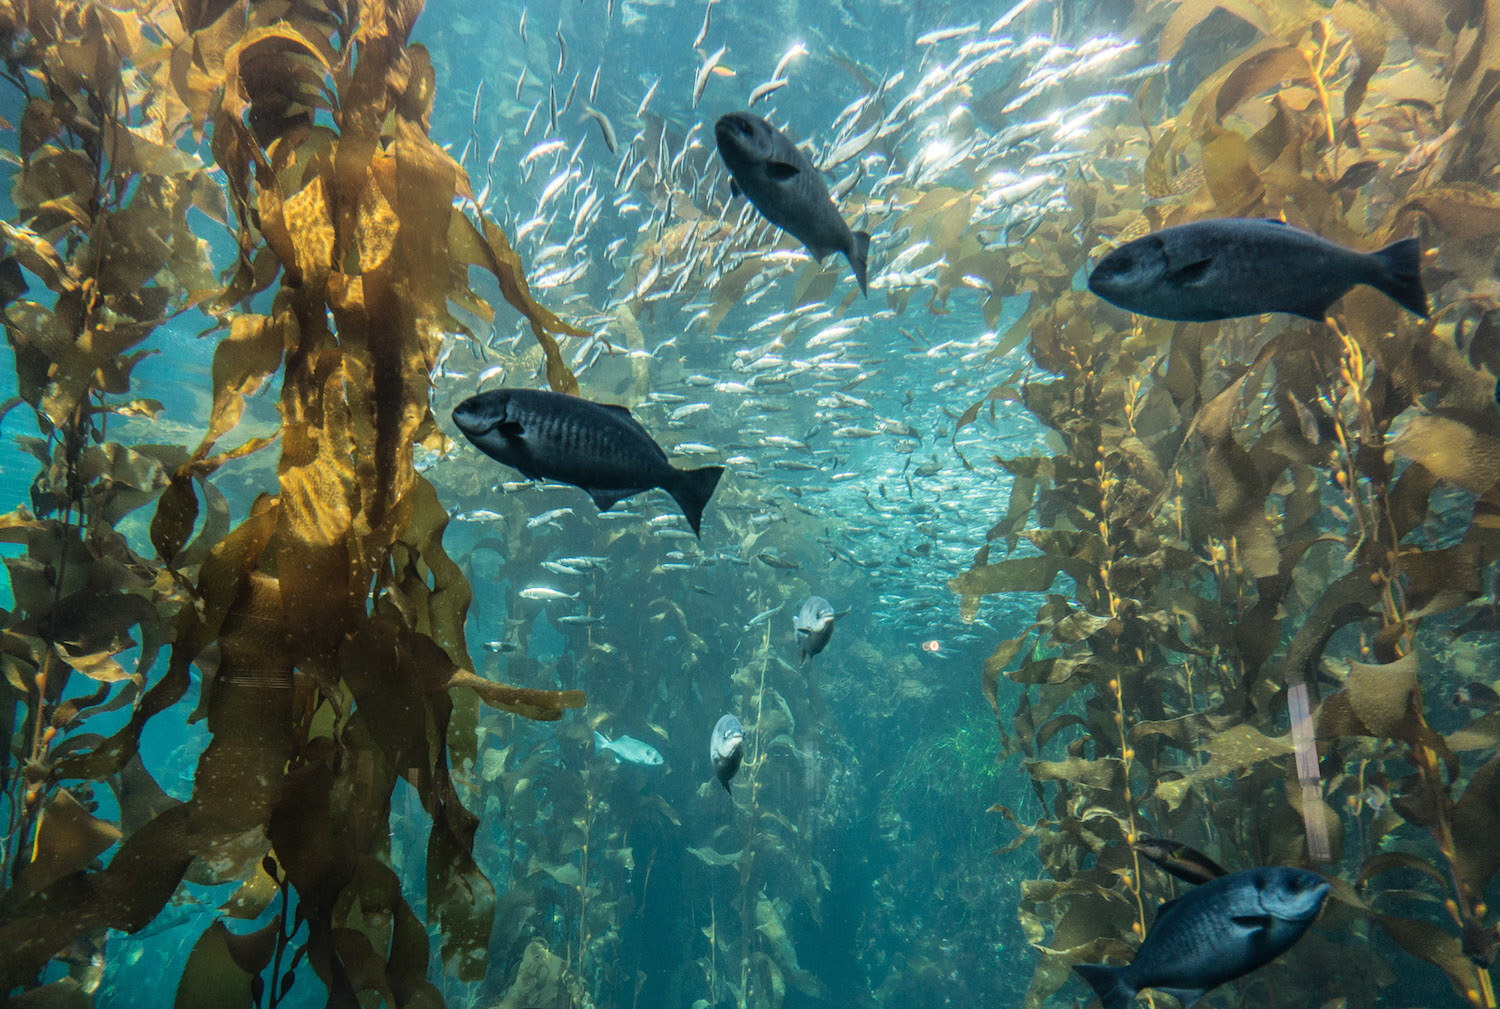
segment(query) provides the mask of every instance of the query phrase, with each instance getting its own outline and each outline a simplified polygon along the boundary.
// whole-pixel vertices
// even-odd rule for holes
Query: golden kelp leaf
[[[1483,894],[1500,868],[1500,812],[1500,755],[1490,759],[1471,779],[1453,808],[1454,868],[1461,882],[1470,894]]]
[[[1123,786],[1125,779],[1124,762],[1115,757],[1103,757],[1091,760],[1079,757],[1072,757],[1061,761],[1032,760],[1025,764],[1033,779],[1041,781],[1050,780],[1068,781],[1099,789],[1117,790]]]
[[[1445,738],[1449,748],[1456,752],[1478,750],[1487,750],[1500,746],[1500,711],[1494,711],[1475,719],[1463,727],[1449,734]]]
[[[1409,211],[1417,211],[1426,214],[1439,229],[1451,237],[1463,239],[1479,238],[1500,232],[1500,197],[1492,189],[1472,183],[1457,182],[1422,190],[1407,196],[1391,217],[1392,225],[1386,229],[1386,234],[1393,234],[1403,214]]]
[[[1270,34],[1271,27],[1266,17],[1257,5],[1249,0],[1182,0],[1176,6],[1174,12],[1162,30],[1158,51],[1158,60],[1168,61],[1173,59],[1191,31],[1217,10],[1222,10],[1239,18],[1265,34]]]
[[[559,720],[565,708],[582,708],[585,703],[585,694],[579,690],[551,691],[512,687],[484,679],[467,670],[455,671],[447,684],[448,688],[467,687],[475,691],[484,703],[498,710],[507,711],[537,720]]]
[[[37,892],[56,880],[76,871],[88,868],[95,858],[120,840],[121,832],[118,826],[90,815],[66,789],[60,789],[53,793],[42,814],[39,829],[40,835],[35,844],[36,858],[23,864],[16,882],[21,894]]]
[[[300,282],[318,288],[324,285],[333,262],[335,242],[335,233],[322,174],[314,174],[308,184],[282,202],[281,211],[292,242],[295,265]]]
[[[496,277],[506,301],[529,319],[535,337],[546,352],[548,383],[554,391],[577,394],[579,390],[577,380],[562,358],[554,333],[583,337],[589,334],[566,323],[535,301],[531,294],[519,256],[513,249],[505,233],[487,218],[482,220],[483,231],[491,257],[489,267]]]
[[[1202,162],[1206,184],[1215,202],[1217,210],[1224,216],[1242,216],[1250,212],[1261,203],[1265,190],[1260,178],[1250,163],[1248,144],[1242,135],[1232,132],[1224,132],[1203,147]]]
[[[1351,38],[1358,61],[1358,66],[1345,85],[1343,114],[1346,121],[1353,119],[1364,100],[1369,82],[1385,60],[1387,44],[1386,25],[1380,16],[1365,6],[1348,0],[1338,0],[1330,15],[1335,26]]]
[[[1395,734],[1397,725],[1406,717],[1417,681],[1418,667],[1417,652],[1411,652],[1394,662],[1382,665],[1373,665],[1351,662],[1345,689],[1354,714],[1377,736],[1388,737]]]
[[[1046,592],[1060,573],[1067,574],[1081,583],[1097,573],[1096,569],[1079,558],[1050,555],[1035,557],[1013,558],[990,564],[980,562],[947,582],[949,589],[963,596],[979,596],[1001,592],[1020,591]]]
[[[1290,735],[1272,738],[1266,736],[1246,723],[1231,728],[1204,743],[1201,748],[1210,754],[1210,760],[1194,769],[1182,779],[1157,782],[1152,794],[1166,802],[1170,809],[1176,809],[1194,785],[1237,774],[1262,762],[1291,755],[1293,751]]]
[[[1460,996],[1467,997],[1481,990],[1476,966],[1463,954],[1458,938],[1433,923],[1386,915],[1371,913],[1388,935],[1410,954],[1436,966],[1446,974]]]
[[[259,917],[280,892],[277,881],[265,871],[263,864],[257,862],[253,867],[248,878],[219,906],[219,911],[231,917],[243,920],[253,920]]]
[[[260,388],[280,366],[285,338],[282,320],[256,314],[235,314],[231,321],[229,334],[218,342],[214,353],[212,372],[214,401],[209,414],[207,433],[194,454],[194,460],[202,459],[221,437],[236,426],[243,412],[243,399]]]
[[[278,914],[269,924],[251,934],[241,936],[230,933],[221,921],[215,920],[200,936],[182,970],[174,1002],[175,1009],[198,1009],[205,1006],[240,1007],[251,1003],[251,979],[262,971],[270,961],[282,924]]]
[[[1254,51],[1235,66],[1218,89],[1214,106],[1215,118],[1220,122],[1247,100],[1288,80],[1301,80],[1308,77],[1308,65],[1297,47],[1286,45],[1271,45]]]
[[[1463,421],[1436,414],[1422,413],[1413,417],[1394,439],[1388,441],[1388,447],[1398,454],[1419,463],[1438,478],[1478,494],[1484,494],[1500,480],[1500,435],[1489,433]]]

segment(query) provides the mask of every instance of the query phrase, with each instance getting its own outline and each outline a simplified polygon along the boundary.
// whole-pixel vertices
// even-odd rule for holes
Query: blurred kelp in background
[[[1442,971],[1465,1002],[1495,1006],[1490,974],[1497,944],[1493,896],[1500,826],[1500,725],[1494,712],[1456,718],[1445,702],[1478,669],[1492,668],[1495,601],[1481,575],[1500,554],[1500,415],[1496,409],[1492,287],[1500,205],[1493,194],[1500,11],[1492,4],[1251,3],[1138,4],[1183,101],[1168,103],[1159,77],[1134,94],[1144,126],[1120,126],[1097,138],[1128,170],[1069,187],[1069,206],[1012,253],[1001,293],[1029,292],[1030,368],[971,407],[960,427],[999,398],[1014,398],[1054,433],[1052,454],[996,460],[1015,480],[1009,506],[971,567],[950,583],[970,614],[986,593],[1070,587],[1045,597],[1028,632],[999,646],[984,667],[984,689],[999,716],[1005,752],[1020,752],[1046,816],[1029,823],[1000,805],[1041,859],[1046,876],[1021,885],[1021,925],[1043,953],[1026,1004],[1044,1005],[1078,963],[1128,955],[1173,884],[1130,848],[1143,835],[1170,837],[1243,865],[1311,861],[1345,877],[1300,972],[1278,966],[1246,980],[1247,998],[1265,999],[1290,985],[1299,1000],[1371,1001],[1397,979],[1351,947],[1375,932]],[[1365,250],[1416,232],[1427,250],[1423,274],[1442,309],[1425,322],[1366,287],[1351,292],[1324,325],[1285,317],[1184,325],[1127,315],[1072,287],[1074,276],[1116,242],[1188,220],[1224,216],[1276,217]],[[1186,42],[1210,36],[1239,40],[1227,62]],[[1025,688],[1011,711],[1005,678]]]
[[[113,10],[89,2],[0,5],[6,84],[22,93],[13,219],[3,225],[6,252],[45,287],[11,303],[6,320],[22,402],[37,418],[32,506],[3,517],[15,610],[5,616],[6,729],[25,749],[2,758],[6,826],[0,906],[0,991],[31,983],[53,955],[105,927],[135,932],[156,917],[183,882],[239,884],[222,912],[253,921],[280,895],[280,913],[248,935],[212,924],[194,946],[178,992],[190,1004],[280,1001],[304,961],[339,1002],[373,991],[390,1004],[438,1003],[428,976],[428,931],[405,900],[389,858],[391,793],[404,778],[428,815],[426,915],[443,930],[443,961],[461,979],[483,974],[495,892],[471,856],[476,818],[457,797],[449,765],[474,761],[479,704],[543,720],[582,704],[582,693],[516,689],[476,677],[462,637],[470,586],[441,544],[448,515],[413,465],[413,445],[440,446],[427,395],[443,331],[464,330],[449,304],[482,321],[493,312],[468,286],[470,266],[492,273],[505,299],[530,320],[557,389],[577,388],[554,339],[573,330],[533,300],[505,235],[491,221],[466,215],[467,177],[427,136],[435,83],[425,49],[407,42],[421,3],[157,3]],[[207,315],[216,341],[207,429],[197,447],[110,442],[114,417],[154,415],[161,404],[132,397],[131,374],[158,326],[189,311]],[[169,799],[135,758],[146,722],[203,717],[211,734],[187,802]],[[277,446],[276,482],[236,524],[209,477],[228,460]],[[279,381],[281,430],[225,449],[250,391]],[[226,285],[216,284],[188,214],[197,211],[232,228],[239,255]],[[106,736],[90,730],[93,717],[128,709],[125,725]],[[65,998],[90,982],[68,977],[29,997]],[[205,136],[229,199],[196,155]],[[184,705],[193,665],[202,680],[197,712]],[[156,500],[149,524],[132,513]]]

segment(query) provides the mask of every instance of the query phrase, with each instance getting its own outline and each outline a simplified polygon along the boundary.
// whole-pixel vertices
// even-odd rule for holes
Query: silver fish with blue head
[[[610,752],[620,761],[647,766],[657,766],[664,762],[661,754],[651,745],[627,735],[619,737],[612,741],[595,729],[594,738],[596,752]]]
[[[731,177],[731,193],[744,196],[764,218],[800,241],[820,264],[832,252],[843,252],[853,270],[862,294],[867,293],[867,264],[870,235],[864,231],[852,231],[839,213],[821,175],[804,153],[767,121],[748,112],[730,112],[715,123],[717,149]]]
[[[738,718],[731,714],[724,714],[717,722],[711,735],[710,754],[716,777],[729,793],[730,781],[736,774],[741,765],[744,755],[744,729]]]
[[[1423,319],[1428,315],[1427,297],[1420,275],[1421,248],[1416,237],[1397,241],[1373,253],[1361,253],[1276,219],[1225,218],[1200,221],[1166,228],[1127,243],[1105,256],[1088,276],[1088,287],[1094,294],[1127,311],[1172,321],[1210,321],[1283,311],[1322,322],[1332,304],[1359,283],[1372,286]]]
[[[658,444],[623,406],[600,404],[579,397],[542,390],[504,388],[467,398],[453,412],[453,420],[469,441],[487,455],[533,479],[553,480],[582,488],[603,512],[624,498],[654,487],[667,491],[678,504],[695,535],[699,534],[702,514],[723,473],[723,467],[711,466],[684,471],[672,466]]]
[[[1237,871],[1212,880],[1163,905],[1132,962],[1122,967],[1094,964],[1075,965],[1074,970],[1096,991],[1105,1009],[1127,1009],[1140,991],[1147,988],[1173,995],[1189,1008],[1211,989],[1269,963],[1294,945],[1317,917],[1332,886],[1323,877],[1311,871],[1295,867],[1275,866]]]
[[[804,662],[810,657],[819,654],[827,645],[833,632],[837,615],[828,600],[818,596],[810,596],[802,605],[793,620],[795,636],[799,652],[799,659]]]

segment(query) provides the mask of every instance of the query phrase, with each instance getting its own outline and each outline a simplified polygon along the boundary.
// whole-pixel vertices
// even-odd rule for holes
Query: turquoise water
[[[474,590],[461,633],[478,675],[522,688],[584,691],[588,706],[548,723],[483,708],[452,755],[457,798],[477,817],[473,861],[495,889],[494,921],[479,964],[447,962],[427,864],[432,813],[406,778],[392,786],[387,836],[365,839],[433,941],[425,976],[449,1006],[816,1007],[1021,1005],[1092,997],[1068,972],[1096,923],[1065,920],[1110,915],[1118,937],[1089,955],[1128,960],[1134,917],[1177,892],[1163,873],[1136,892],[1103,818],[1149,835],[1178,826],[1232,869],[1305,853],[1282,784],[1295,776],[1289,740],[1276,766],[1227,765],[1181,818],[1125,763],[1134,800],[1111,812],[1090,790],[1043,785],[1035,760],[1114,759],[1089,732],[1113,725],[1113,701],[999,679],[995,715],[981,685],[986,662],[1015,640],[999,667],[1051,658],[1074,639],[1019,638],[1078,591],[1073,568],[1052,569],[1042,583],[962,600],[950,581],[973,565],[1042,553],[1000,529],[1017,483],[1001,460],[1066,454],[1063,440],[1021,402],[1053,367],[1026,339],[1032,316],[1054,306],[1017,257],[1063,249],[1052,285],[1083,298],[1088,254],[1173,196],[1148,191],[1129,215],[1094,219],[1093,202],[1141,192],[1158,118],[1183,114],[1200,84],[1262,35],[1222,11],[1164,58],[1165,5],[1034,1],[1008,11],[983,4],[820,3],[430,2],[411,36],[429,50],[437,87],[429,135],[467,170],[476,207],[511,235],[537,299],[591,336],[560,341],[585,397],[626,405],[678,465],[727,467],[696,538],[666,494],[652,489],[601,514],[579,488],[531,481],[479,454],[449,419],[464,398],[500,386],[545,388],[544,362],[524,318],[476,271],[476,292],[500,309],[493,324],[459,306],[432,373],[431,412],[448,445],[415,456],[452,520],[441,541]],[[713,121],[746,105],[785,55],[784,81],[753,107],[823,162],[845,218],[872,233],[867,298],[838,253],[822,265],[732,199],[713,144]],[[294,891],[234,916],[223,908],[254,864],[235,875],[198,863],[148,927],[95,932],[104,972],[87,994],[98,1006],[162,1006],[212,921],[246,934],[302,900]],[[1478,1004],[1346,902],[1252,987],[1216,989],[1211,1004],[1328,1002],[1342,985],[1319,974],[1334,957],[1384,1006]],[[215,335],[192,310],[153,331],[130,391],[161,402],[156,417],[110,417],[107,437],[123,444],[197,445],[213,407]],[[216,658],[195,665],[186,695],[140,734],[140,760],[171,799],[189,801],[210,732],[196,709]],[[1409,807],[1389,846],[1367,838],[1365,772],[1397,757],[1373,744],[1324,753],[1329,807],[1353,797],[1348,850],[1322,868],[1352,880],[1370,854],[1432,844]],[[277,482],[276,447],[227,462],[211,477],[236,525]],[[28,507],[36,459],[13,440],[39,433],[26,406],[4,417],[0,503]],[[725,711],[746,723],[748,757],[728,796],[715,781],[704,744]],[[791,618],[808,595],[825,596],[840,613],[827,651],[799,665]],[[1380,905],[1453,933],[1432,873],[1402,862],[1414,879]],[[292,972],[281,1006],[328,1002],[329,950],[313,948]],[[280,379],[253,393],[229,445],[277,433]],[[1211,702],[1189,679],[1146,703],[1141,722],[1186,716]],[[593,747],[594,731],[654,746],[660,766],[625,764]],[[1050,883],[1098,870],[1113,889],[1078,881],[1076,910],[1046,916]],[[233,267],[233,236],[200,214],[192,218],[218,271]],[[136,553],[152,558],[152,508],[139,508],[115,526]],[[1177,777],[1200,771],[1207,751],[1179,741],[1160,758]],[[1264,35],[1311,30],[1300,6],[1244,4],[1284,19]],[[1052,501],[1044,520],[1077,533],[1095,513]],[[1286,702],[1255,697],[1267,735],[1287,735]],[[1467,652],[1463,675],[1445,666],[1432,694],[1493,672]],[[1277,805],[1262,824],[1243,782],[1254,769]],[[1393,36],[1386,71],[1435,59]],[[90,715],[86,732],[119,732],[134,707]],[[109,782],[92,786],[95,817],[122,817]],[[1430,293],[1452,304],[1472,279],[1449,270]],[[1257,117],[1293,73],[1257,79]],[[1351,967],[1350,949],[1391,962],[1388,975]],[[1236,621],[1251,609],[1195,588]],[[96,684],[77,675],[59,700],[91,694]],[[131,671],[142,653],[137,639],[113,657]],[[1143,529],[1167,512],[1159,500],[1130,523]],[[20,123],[24,107],[10,89],[0,115]],[[16,719],[14,767],[33,745]],[[149,684],[165,673],[165,653],[140,671]],[[389,908],[359,907],[375,933]],[[1175,463],[1173,446],[1151,441],[1157,462]],[[1435,527],[1473,503],[1446,501]],[[55,958],[40,978],[56,982],[69,967]],[[0,807],[19,824],[16,785]],[[1306,113],[1315,92],[1287,91]]]

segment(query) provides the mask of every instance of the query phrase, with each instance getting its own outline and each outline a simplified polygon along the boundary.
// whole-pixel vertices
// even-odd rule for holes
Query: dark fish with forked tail
[[[870,236],[866,231],[852,231],[836,209],[823,178],[804,153],[783,134],[761,118],[747,112],[734,112],[721,117],[714,126],[718,151],[731,176],[731,190],[734,195],[744,195],[766,219],[799,240],[819,263],[834,251],[843,252],[852,267],[862,294],[866,293],[867,261]]]
[[[1207,882],[1163,905],[1130,965],[1119,967],[1095,964],[1074,965],[1074,970],[1097,992],[1105,1009],[1127,1009],[1139,991],[1148,988],[1175,996],[1189,1008],[1210,989],[1266,965],[1297,942],[1317,916],[1331,888],[1329,883],[1316,873],[1295,867],[1275,866],[1238,871]]]
[[[724,714],[716,723],[711,737],[710,754],[716,777],[723,785],[726,792],[730,791],[730,780],[736,775],[744,756],[744,730],[740,721],[733,714]]]
[[[683,471],[670,465],[664,452],[625,407],[597,403],[574,396],[547,391],[520,389],[497,389],[468,398],[453,411],[454,422],[469,440],[484,453],[534,479],[550,479],[583,488],[603,511],[624,498],[656,486],[668,492],[677,502],[694,533],[699,534],[702,513],[724,471],[718,465]]]
[[[1332,304],[1358,284],[1373,286],[1410,311],[1426,319],[1428,312],[1427,296],[1420,277],[1420,245],[1416,238],[1403,239],[1366,255],[1275,219],[1226,218],[1200,221],[1163,229],[1126,243],[1103,258],[1090,274],[1087,285],[1094,294],[1127,311],[1174,321],[1210,321],[1282,311],[1322,322]]]

